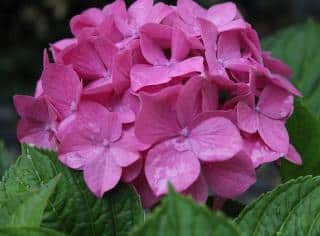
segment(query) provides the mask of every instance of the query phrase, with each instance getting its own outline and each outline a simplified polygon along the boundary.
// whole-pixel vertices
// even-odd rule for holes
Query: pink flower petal
[[[220,162],[208,163],[203,164],[203,170],[208,184],[218,196],[222,197],[231,198],[238,196],[247,190],[250,186],[254,184],[256,180],[255,170],[253,166],[249,157],[243,153],[239,153],[233,158],[229,160]]]
[[[78,103],[79,103],[82,90],[82,84],[78,76],[74,70],[70,67],[62,65],[56,64],[51,64],[46,66],[43,73],[41,77],[43,92],[50,100],[54,106],[60,114],[63,119],[76,111]]]
[[[168,61],[166,58],[164,53],[162,49],[159,45],[157,45],[155,41],[153,41],[150,37],[145,34],[141,34],[140,39],[140,41],[142,53],[145,58],[150,64],[155,65],[166,65]]]
[[[217,4],[209,8],[208,11],[206,18],[213,22],[216,26],[224,25],[232,21],[236,17],[237,13],[237,8],[235,4],[230,2],[226,2],[228,3]]]
[[[175,29],[172,32],[171,51],[172,49],[171,56],[171,60],[177,61],[181,61],[187,57],[190,51],[190,45],[185,35],[181,30]]]
[[[293,72],[292,71],[290,67],[282,62],[281,60],[271,57],[271,53],[265,52],[262,53],[263,61],[264,65],[273,73],[282,75],[283,76],[289,78],[291,77]]]
[[[137,117],[135,125],[135,133],[139,140],[143,142],[148,144],[152,144],[174,136],[178,134],[180,129],[179,125],[177,122],[176,115],[173,109],[175,105],[178,93],[181,87],[179,86],[175,86],[162,90],[162,91],[152,95],[142,94],[141,97],[142,108],[140,112]]]
[[[143,166],[143,158],[139,159],[135,162],[134,163],[127,167],[122,168],[122,174],[121,179],[123,182],[130,183],[136,179],[140,174],[142,172]]]
[[[115,163],[114,158],[110,153],[106,151],[89,162],[84,168],[84,179],[87,185],[92,192],[98,197],[102,198],[104,193],[114,188],[119,181],[121,177],[122,169]]]
[[[270,86],[265,87],[260,96],[259,102],[257,106],[258,106],[260,112],[269,117],[273,119],[283,119],[288,117],[293,111],[293,104],[294,100],[292,95],[286,91],[282,89],[272,85],[268,85]]]
[[[237,105],[236,109],[237,111],[237,118],[238,126],[241,130],[246,132],[249,133],[253,133],[257,132],[259,124],[259,120],[258,113],[246,104],[242,102],[239,102]]]
[[[152,9],[153,3],[153,1],[151,0],[137,0],[129,7],[128,12],[129,19],[130,19],[134,26],[138,27],[142,25],[146,21],[147,17],[150,13]]]
[[[191,195],[197,202],[201,203],[205,203],[208,197],[208,186],[204,177],[201,173],[200,175],[196,181],[185,191],[183,193],[187,195]]]
[[[284,124],[284,121],[278,120],[273,120],[261,114],[259,116],[259,126],[258,131],[263,141],[273,150],[282,153],[283,155],[287,153],[289,148],[289,138],[288,133]]]
[[[178,63],[173,64],[170,66],[169,67],[169,77],[173,77],[184,76],[191,73],[196,72],[202,73],[204,70],[203,62],[203,58],[199,56],[195,57],[192,57]]]
[[[200,117],[194,123],[189,135],[188,140],[192,148],[193,153],[200,159],[204,161],[219,161],[226,160],[231,158],[242,149],[243,142],[238,129],[230,120],[220,117],[213,117],[205,119],[205,120]]]
[[[189,187],[195,182],[198,177],[200,173],[200,164],[195,155],[190,151],[178,151],[175,146],[174,140],[168,140],[153,147],[148,153],[146,159],[145,167],[145,171],[146,177],[151,188],[157,197],[168,192],[167,188],[169,183],[173,185],[176,191],[180,192],[185,190]]]
[[[285,155],[285,159],[286,159],[291,162],[297,165],[302,165],[302,159],[300,155],[297,151],[294,146],[290,144],[289,146],[289,150],[287,154]]]

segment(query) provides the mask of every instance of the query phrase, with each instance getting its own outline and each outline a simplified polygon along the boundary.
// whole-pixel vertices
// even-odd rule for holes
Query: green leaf
[[[305,106],[303,106],[301,102],[296,102],[295,107],[294,113],[287,123],[287,127],[289,132],[290,140],[297,150],[302,156],[303,162],[302,166],[298,166],[291,163],[287,161],[282,161],[280,169],[282,178],[284,181],[301,176],[310,175],[320,175],[320,120],[312,115]]]
[[[64,234],[50,229],[42,228],[23,227],[0,227],[0,236],[64,236]]]
[[[247,206],[237,219],[236,221],[243,232],[250,236],[271,235],[291,236],[294,235],[307,235],[311,236],[320,234],[320,202],[319,198],[320,192],[320,177],[314,177],[308,176],[306,177],[301,177],[281,185],[274,190],[266,194]]]
[[[83,180],[82,173],[66,168],[59,162],[55,153],[38,149],[23,145],[21,155],[14,166],[12,166],[4,177],[2,185],[0,185],[0,202],[17,194],[32,191],[49,182],[57,174],[61,173],[62,177],[58,184],[55,192],[49,201],[48,207],[45,211],[42,222],[42,226],[55,229],[71,235],[91,235],[95,236],[112,235],[127,235],[130,229],[136,224],[142,221],[144,217],[144,213],[139,200],[139,197],[131,187],[126,185],[121,185],[112,191],[108,192],[103,199],[96,198],[87,188]]]
[[[273,55],[281,59],[290,65],[294,71],[293,82],[303,93],[306,106],[319,118],[320,112],[320,71],[319,67],[320,63],[320,49],[319,45],[320,31],[320,24],[310,20],[306,23],[301,25],[295,26],[279,31],[279,32],[263,41],[263,48],[266,50],[272,51]]]
[[[23,194],[21,194],[13,198],[7,200],[7,202],[3,203],[0,210],[1,216],[0,224],[3,226],[4,225],[36,227],[40,226],[41,221],[43,213],[47,205],[49,198],[52,194],[61,176],[62,175],[58,175],[50,181],[47,185],[43,185],[38,191],[30,192]]]
[[[199,205],[192,201],[191,198],[184,197],[171,191],[169,195],[164,199],[162,203],[151,215],[144,224],[136,228],[130,236],[164,236],[162,235],[171,236],[212,236],[210,235],[221,236],[230,235],[234,236],[241,235],[234,224],[226,218],[220,213],[215,214],[211,212],[203,205]]]
[[[3,175],[5,172],[13,162],[13,160],[12,158],[6,149],[4,144],[1,140],[0,143],[0,176],[4,176]]]

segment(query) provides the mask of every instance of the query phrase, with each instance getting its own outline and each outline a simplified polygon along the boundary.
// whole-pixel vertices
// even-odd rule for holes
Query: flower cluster
[[[71,168],[83,171],[85,183],[98,198],[121,182],[131,183],[140,194],[145,207],[151,206],[166,194],[169,181],[180,192],[191,195],[201,203],[207,199],[209,189],[219,197],[231,198],[241,194],[255,182],[256,168],[264,163],[271,162],[283,157],[296,164],[302,163],[299,155],[290,143],[285,123],[292,113],[294,96],[302,96],[288,79],[292,75],[289,67],[262,50],[257,33],[243,18],[233,3],[217,4],[206,10],[191,0],[178,0],[176,7],[161,3],[153,4],[152,0],[138,0],[127,9],[123,0],[117,0],[101,9],[91,8],[72,18],[70,24],[73,38],[60,40],[50,46],[50,60],[47,51],[44,52],[43,71],[34,96],[15,95],[14,100],[17,111],[21,117],[18,127],[18,138],[22,142],[57,151],[61,162]]]

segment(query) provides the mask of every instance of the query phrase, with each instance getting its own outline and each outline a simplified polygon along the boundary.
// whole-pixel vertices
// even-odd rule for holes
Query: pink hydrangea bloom
[[[196,201],[205,202],[210,191],[221,198],[232,198],[244,193],[256,180],[256,168],[266,163],[277,161],[283,157],[296,164],[302,164],[300,156],[290,142],[285,124],[294,110],[293,98],[302,94],[290,83],[291,69],[281,61],[262,51],[257,33],[241,15],[233,2],[214,5],[207,10],[191,0],[177,0],[177,6],[170,6],[163,3],[154,4],[152,0],[138,0],[127,8],[123,0],[117,0],[101,9],[91,8],[72,18],[70,22],[72,37],[60,40],[50,45],[51,62],[45,50],[43,62],[43,72],[37,84],[34,96],[15,95],[14,103],[21,118],[18,125],[18,139],[22,142],[57,151],[61,162],[71,168],[83,171],[85,183],[96,196],[101,197],[120,182],[132,184],[140,195],[144,207],[151,207],[167,193],[168,182],[172,184],[177,191],[193,197]]]

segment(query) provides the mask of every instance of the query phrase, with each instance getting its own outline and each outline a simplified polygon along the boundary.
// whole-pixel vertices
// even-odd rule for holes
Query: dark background
[[[12,153],[16,153],[18,147],[15,133],[17,117],[12,104],[12,96],[15,94],[32,94],[37,80],[41,72],[42,54],[43,49],[49,44],[65,37],[71,36],[68,25],[69,19],[74,15],[89,7],[101,7],[111,1],[99,0],[19,0],[1,0],[0,3],[0,108],[0,139],[3,139]],[[261,38],[272,33],[277,30],[288,25],[303,22],[310,16],[319,20],[320,16],[320,0],[239,0],[235,2],[239,7],[244,16],[257,30]],[[214,2],[222,2],[211,0],[202,0],[198,3],[206,7],[210,6]],[[175,4],[175,1],[164,1],[167,3]]]

